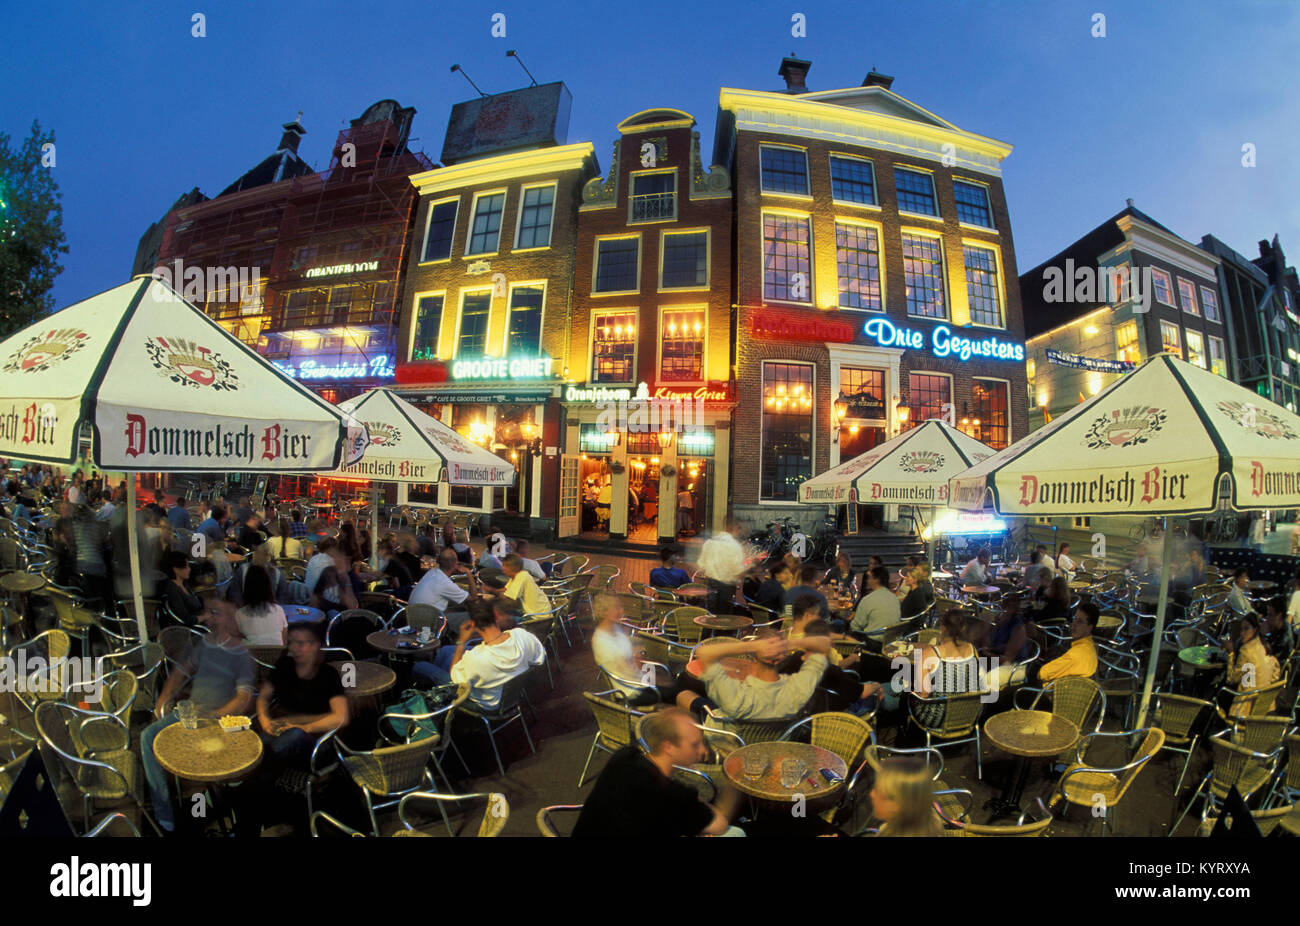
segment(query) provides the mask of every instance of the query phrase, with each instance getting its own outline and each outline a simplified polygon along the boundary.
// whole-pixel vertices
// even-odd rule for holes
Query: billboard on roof
[[[572,96],[561,81],[507,92],[456,104],[452,108],[441,156],[442,163],[449,164],[468,159],[536,147],[546,147],[566,144]]]

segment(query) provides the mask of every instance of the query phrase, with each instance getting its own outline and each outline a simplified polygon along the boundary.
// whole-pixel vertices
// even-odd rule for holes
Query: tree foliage
[[[53,173],[55,163],[53,145],[54,133],[45,136],[38,121],[33,121],[29,137],[16,149],[10,135],[0,132],[0,340],[53,311],[53,287],[55,279],[63,269],[57,256],[69,252],[63,229],[61,197]]]

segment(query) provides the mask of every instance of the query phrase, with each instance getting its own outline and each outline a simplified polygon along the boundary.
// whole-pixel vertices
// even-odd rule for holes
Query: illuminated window
[[[931,418],[943,418],[951,407],[951,378],[944,375],[909,372],[909,417],[906,428],[916,427]]]
[[[507,343],[507,354],[511,356],[520,355],[536,355],[540,353],[540,344],[544,289],[540,286],[518,286],[511,289]]]
[[[1137,363],[1141,361],[1141,353],[1138,341],[1138,328],[1135,320],[1131,320],[1118,326],[1116,330],[1117,360]]]
[[[943,277],[943,262],[941,242],[935,238],[904,233],[902,237],[907,314],[935,318],[947,318]]]
[[[633,381],[634,372],[636,312],[600,313],[594,317],[592,382],[600,383],[629,383]]]
[[[760,500],[797,501],[800,483],[812,477],[813,375],[813,367],[807,364],[763,362],[763,407],[761,439]]]
[[[437,358],[439,333],[441,325],[444,302],[444,295],[432,295],[420,297],[417,308],[415,324],[415,332],[412,347],[412,360]]]
[[[639,238],[629,238],[607,239],[597,241],[597,262],[593,292],[599,293],[630,292],[638,290],[639,262]]]
[[[499,193],[480,196],[476,201],[474,217],[472,223],[470,238],[465,251],[466,255],[493,253],[498,250],[501,224],[505,200],[505,193]]]
[[[884,396],[884,383],[885,371],[878,369],[841,367],[839,393],[845,397],[846,407],[845,419],[874,420],[884,419],[886,415]]]
[[[639,222],[669,220],[676,218],[676,170],[671,171],[637,175],[633,177],[631,195],[629,199],[630,214],[629,222]]]
[[[1206,362],[1203,337],[1201,333],[1188,329],[1185,333],[1188,361],[1204,368],[1206,367]]]
[[[703,311],[694,310],[690,311],[667,311],[663,312],[660,335],[662,343],[659,379],[669,382],[692,382],[703,380],[703,359],[705,335],[705,316]]]
[[[932,175],[896,166],[895,175],[899,211],[934,216],[938,215],[935,198]]]
[[[491,302],[491,291],[464,293],[462,299],[460,326],[456,356],[461,357],[477,358],[485,355]]]
[[[794,302],[811,303],[811,264],[810,223],[809,218],[770,214],[763,214],[764,247],[764,298]]]
[[[987,187],[978,184],[953,180],[953,185],[958,217],[960,222],[991,229],[993,225]]]
[[[524,190],[518,234],[515,247],[520,249],[549,247],[550,243],[553,206],[555,191],[554,186],[528,188]]]
[[[451,200],[431,206],[423,261],[432,261],[449,259],[451,255],[455,223],[457,215],[459,200]]]
[[[1035,358],[1028,358],[1026,361],[1026,375],[1028,380],[1032,383],[1036,374],[1036,362]]]
[[[1211,372],[1226,378],[1228,375],[1225,344],[1221,338],[1210,336],[1208,340],[1210,367]]]
[[[768,145],[761,145],[760,149],[761,171],[761,188],[763,192],[807,195],[809,191],[806,153],[802,150]]]
[[[833,199],[838,202],[872,205],[876,203],[872,162],[863,159],[838,155],[830,155],[830,167]]]
[[[993,250],[966,244],[963,249],[971,322],[1000,328],[1003,324],[999,284],[997,255]]]
[[[871,227],[848,224],[836,223],[836,255],[838,270],[838,305],[844,309],[882,310],[879,244],[877,230]]]
[[[661,284],[664,289],[708,286],[708,232],[691,232],[665,234],[663,238],[663,263]]]
[[[1152,267],[1151,271],[1153,288],[1156,299],[1163,304],[1175,307],[1173,292],[1172,280],[1169,273],[1161,269]]]
[[[1177,282],[1183,311],[1190,315],[1199,316],[1200,313],[1196,298],[1196,286],[1190,281],[1179,277]]]
[[[995,449],[1004,449],[1008,444],[1009,439],[1008,422],[1008,383],[1000,381],[975,378],[972,382],[972,393],[970,435]]]
[[[1161,320],[1160,325],[1163,351],[1176,354],[1181,358],[1182,354],[1180,339],[1179,326],[1171,322]]]
[[[1200,286],[1201,302],[1204,309],[1204,316],[1208,321],[1217,322],[1222,321],[1218,303],[1217,294],[1214,289],[1204,286]]]

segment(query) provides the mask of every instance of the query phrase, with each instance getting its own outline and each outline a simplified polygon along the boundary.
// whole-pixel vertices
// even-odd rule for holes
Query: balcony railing
[[[664,220],[671,220],[676,218],[676,192],[663,192],[637,195],[630,196],[631,216],[630,221],[637,222]]]

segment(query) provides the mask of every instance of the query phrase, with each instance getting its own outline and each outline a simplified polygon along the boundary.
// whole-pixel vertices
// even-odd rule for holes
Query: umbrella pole
[[[928,562],[932,568],[934,567],[936,543],[935,528],[935,521],[937,509],[936,506],[930,506],[930,522],[929,526],[930,532],[930,538],[927,544],[927,554]]]
[[[139,556],[139,545],[137,532],[136,489],[136,473],[128,473],[127,521],[128,537],[128,551],[131,577],[133,601],[141,643],[148,642],[148,632],[143,603]]]
[[[371,523],[372,555],[370,564],[372,569],[378,569],[378,544],[379,540],[378,527],[378,501],[379,495],[377,481],[371,480]]]
[[[1162,643],[1168,599],[1171,568],[1172,552],[1170,545],[1166,543],[1165,555],[1162,556],[1161,575],[1158,605],[1150,653],[1137,723],[1138,730],[1144,727],[1153,690]],[[1162,534],[1168,537],[1169,517],[1162,518]]]

